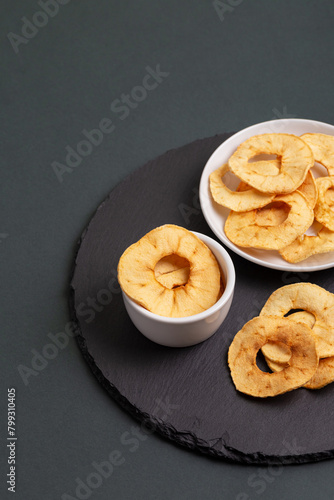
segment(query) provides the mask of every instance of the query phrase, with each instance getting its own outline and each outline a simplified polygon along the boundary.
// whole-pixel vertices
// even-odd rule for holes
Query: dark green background
[[[42,370],[29,377],[25,386],[18,371],[19,364],[31,367],[32,349],[41,352],[50,341],[48,334],[63,331],[68,321],[68,283],[76,242],[97,206],[114,186],[130,172],[166,150],[218,133],[238,130],[255,123],[280,117],[299,117],[333,123],[333,24],[334,4],[330,1],[246,1],[226,0],[220,18],[211,1],[195,0],[122,0],[70,1],[26,44],[21,44],[15,54],[7,35],[10,31],[20,36],[24,16],[31,20],[40,7],[35,0],[0,3],[2,127],[0,239],[2,300],[1,361],[1,498],[11,498],[6,491],[6,409],[7,387],[15,387],[17,394],[17,499],[60,499],[65,492],[75,497],[76,478],[84,480],[94,470],[92,463],[107,460],[111,450],[120,450],[126,461],[88,497],[94,499],[230,499],[281,498],[328,499],[333,497],[333,461],[299,466],[287,466],[281,471],[224,463],[181,449],[155,435],[148,435],[133,452],[121,442],[121,435],[139,425],[118,407],[98,384],[83,360],[74,339]],[[60,183],[51,166],[53,161],[64,162],[66,146],[75,147],[83,138],[82,129],[92,130],[105,117],[113,120],[115,129]],[[154,68],[158,65],[170,75],[123,120],[110,110],[110,103],[142,82],[147,66]]]

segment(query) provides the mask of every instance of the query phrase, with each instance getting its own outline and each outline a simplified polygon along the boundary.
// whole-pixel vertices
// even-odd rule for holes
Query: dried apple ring
[[[333,382],[334,380],[334,355],[333,357],[323,358],[319,360],[319,364],[317,369],[315,373],[311,379],[305,384],[302,386],[308,389],[319,389]],[[288,365],[275,362],[265,359],[269,367],[273,372],[277,372],[281,371],[287,367]]]
[[[234,338],[228,352],[228,362],[231,372],[232,379],[237,390],[246,394],[257,397],[272,397],[292,390],[302,386],[312,378],[318,368],[318,356],[312,331],[307,325],[294,322],[286,318],[270,317],[263,316],[254,318],[246,323]],[[273,373],[262,372],[257,366],[256,361],[257,352],[269,341],[282,342],[291,349],[290,365],[279,372]]]
[[[305,197],[300,192],[296,191],[293,193],[275,197],[275,202],[282,202],[289,206],[290,210],[285,220],[281,223],[277,225],[260,225],[257,220],[258,214],[264,209],[258,209],[246,212],[237,212],[231,211],[225,222],[225,235],[235,244],[242,247],[249,247],[278,250],[285,247],[294,241],[300,235],[309,228],[313,220],[313,210],[309,207]]]
[[[181,257],[176,254],[172,254],[165,257],[160,260],[156,265],[154,270],[156,279],[165,287],[171,289],[180,286],[184,285],[188,282],[190,270],[189,261]]]
[[[287,315],[288,319],[292,320],[298,323],[304,323],[312,329],[315,323],[315,318],[313,314],[307,311],[302,310],[291,314],[288,317]]]
[[[321,227],[316,236],[306,235],[302,235],[285,248],[279,250],[280,255],[288,262],[295,263],[302,261],[313,255],[334,251],[334,232],[322,226]]]
[[[315,219],[328,229],[334,232],[334,209],[333,198],[327,195],[331,193],[334,189],[334,177],[323,177],[318,179],[317,177],[316,182],[318,190],[318,198],[317,202],[315,206],[314,213]]]
[[[320,358],[330,357],[334,355],[334,295],[321,287],[311,283],[296,283],[284,286],[274,291],[268,299],[260,313],[260,317],[269,316],[273,316],[284,317],[290,310],[297,309],[301,309],[311,313],[315,318],[315,322],[312,330],[315,340],[318,353]]]
[[[274,201],[270,204],[257,212],[256,220],[259,225],[263,226],[267,225],[270,226],[275,226],[281,224],[287,218],[290,208],[285,204],[281,202],[277,202],[274,197]],[[310,170],[301,186],[299,186],[298,191],[304,195],[310,208],[313,209],[317,200],[317,188],[314,177]],[[242,181],[241,181],[237,189],[238,192],[245,191],[252,188]]]
[[[261,350],[265,357],[266,361],[269,360],[277,363],[284,364],[289,362],[291,356],[291,352],[288,346],[282,343],[270,341],[263,346]]]
[[[215,202],[232,210],[240,212],[262,207],[266,205],[271,201],[272,201],[275,195],[263,193],[252,188],[239,192],[230,190],[224,183],[222,178],[226,173],[230,171],[227,163],[226,163],[210,174],[210,191]]]
[[[286,194],[294,191],[304,182],[307,173],[314,163],[313,153],[308,145],[298,137],[290,134],[262,134],[250,138],[242,143],[231,157],[228,163],[232,172],[249,185],[258,190],[267,193]],[[262,153],[267,154],[276,154],[281,160],[281,167],[279,173],[275,175],[267,175],[265,171],[263,174],[253,168],[257,162],[252,163],[249,160],[253,157]]]
[[[334,175],[334,136],[324,134],[316,133],[306,133],[299,137],[310,147],[312,151],[314,156],[314,160],[324,166],[327,170],[329,175]]]
[[[304,385],[305,388],[312,389],[319,389],[325,386],[334,381],[334,357],[324,358],[319,360],[319,365],[317,370],[313,377]]]
[[[266,362],[268,366],[272,372],[276,372],[281,371],[289,366],[289,362],[281,363],[276,362],[269,359],[270,358],[265,357]],[[291,358],[291,355],[290,356]]]
[[[318,195],[318,190],[316,182],[312,173],[311,170],[309,170],[305,179],[303,183],[298,187],[298,191],[302,193],[305,197],[306,198],[311,209],[314,209],[315,206],[317,201]]]
[[[118,268],[118,278],[121,288],[129,297],[142,306],[152,312],[162,316],[175,317],[183,317],[197,314],[211,307],[217,300],[221,287],[221,276],[219,266],[212,252],[199,238],[189,231],[176,225],[165,225],[152,230],[138,241],[125,250],[119,261]],[[155,275],[155,265],[166,256],[175,254],[188,261],[190,269],[187,283],[175,288],[169,288],[158,281]]]
[[[291,351],[285,344],[269,342],[263,346],[261,350],[270,369],[272,369],[271,363],[288,364],[291,356]],[[294,313],[287,316],[288,319],[296,322],[306,324],[310,328],[314,327],[315,319],[314,315],[306,311],[299,311]]]
[[[256,218],[256,224],[260,226],[264,226],[268,227],[273,226],[277,226],[283,223],[287,218],[289,214],[290,208],[286,203],[280,202],[275,201],[257,211]]]

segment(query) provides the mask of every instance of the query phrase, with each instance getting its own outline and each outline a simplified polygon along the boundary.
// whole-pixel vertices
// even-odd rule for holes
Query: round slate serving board
[[[218,457],[244,463],[300,463],[332,458],[334,454],[334,383],[318,391],[299,389],[274,398],[260,399],[249,397],[235,391],[227,364],[227,351],[233,337],[245,322],[257,315],[270,294],[277,288],[289,283],[311,281],[334,293],[334,269],[310,273],[283,272],[258,266],[229,251],[234,263],[237,277],[234,299],[226,320],[213,337],[198,346],[177,349],[160,346],[148,340],[134,327],[125,310],[116,277],[117,262],[124,250],[153,228],[166,223],[176,224],[214,237],[201,214],[198,196],[198,185],[203,168],[210,155],[230,134],[224,134],[194,142],[181,148],[170,151],[140,168],[118,185],[100,206],[82,236],[75,263],[71,285],[71,314],[78,327],[78,342],[83,355],[97,378],[115,400],[146,427],[184,446]]]

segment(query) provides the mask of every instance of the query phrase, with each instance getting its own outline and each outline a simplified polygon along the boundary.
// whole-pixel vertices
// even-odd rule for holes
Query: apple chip
[[[320,178],[316,178],[316,182],[318,190],[318,198],[317,202],[315,206],[314,213],[315,219],[328,229],[331,231],[334,231],[334,195],[333,197],[334,189],[334,177],[324,177]]]
[[[269,359],[271,358],[265,358],[266,362],[268,366],[272,372],[276,372],[281,371],[289,366],[290,366],[289,362],[281,363],[276,362]],[[290,356],[291,358],[291,355]]]
[[[302,193],[304,195],[308,202],[309,207],[313,210],[315,206],[317,201],[318,195],[318,190],[316,182],[312,173],[311,170],[309,170],[305,179],[303,183],[298,187],[298,191]]]
[[[258,225],[263,226],[276,226],[283,223],[286,220],[290,210],[290,207],[284,203],[276,201],[278,199],[274,197],[274,201],[257,212],[256,220]],[[313,175],[311,171],[309,171],[304,182],[297,190],[304,195],[310,208],[313,209],[317,199],[317,189]],[[248,185],[242,182],[241,182],[237,190],[245,190]]]
[[[286,318],[263,316],[254,318],[246,323],[240,331],[235,335],[228,352],[228,362],[231,372],[232,379],[237,390],[246,394],[257,397],[272,397],[292,390],[302,386],[312,378],[318,368],[318,356],[315,345],[315,341],[311,330],[307,325],[294,322]],[[280,372],[269,373],[261,371],[256,364],[256,358],[258,351],[269,341],[285,343],[291,350],[290,364]]]
[[[291,355],[291,351],[285,344],[269,342],[263,346],[261,350],[269,367],[275,371],[272,367],[272,363],[283,364],[288,365]],[[315,321],[314,315],[306,311],[299,311],[289,315],[287,318],[294,321],[298,323],[304,323],[312,329],[314,325]]]
[[[274,362],[279,363],[288,363],[290,359],[291,355],[291,351],[289,347],[285,344],[278,342],[274,342],[270,341],[263,346],[261,350],[265,357],[266,361],[269,359]]]
[[[329,358],[320,359],[318,368],[314,376],[310,380],[310,381],[305,384],[304,383],[304,387],[310,389],[319,389],[325,386],[334,381],[334,357],[327,357]]]
[[[263,193],[252,188],[250,188],[241,192],[231,190],[223,183],[223,177],[229,170],[228,164],[225,164],[210,174],[210,191],[215,202],[221,205],[238,212],[241,212],[265,206],[271,201],[272,201],[275,195]]]
[[[288,216],[290,211],[290,207],[285,203],[279,202],[275,200],[275,201],[257,211],[256,217],[256,221],[257,225],[262,226],[277,226],[281,224],[286,220]]]
[[[228,162],[230,170],[242,180],[254,188],[265,193],[287,194],[296,190],[304,181],[307,173],[314,163],[313,153],[308,145],[298,137],[290,134],[262,134],[250,138],[242,143],[231,157]],[[250,162],[250,160],[260,154],[275,154],[281,161],[281,166],[278,174],[270,175],[265,172],[261,173],[258,169],[253,169],[257,162]]]
[[[315,322],[311,331],[314,336],[319,357],[324,358],[334,355],[334,295],[321,287],[311,283],[294,283],[294,284],[283,286],[272,293],[265,304],[260,313],[260,317],[266,316],[273,317],[271,316],[284,317],[290,310],[301,309],[314,315]]]
[[[212,252],[199,238],[189,231],[176,225],[165,225],[152,230],[138,241],[125,250],[119,261],[118,268],[118,278],[121,288],[129,297],[142,306],[152,312],[162,316],[175,317],[184,317],[199,313],[209,308],[217,301],[221,288],[221,276],[219,266]],[[186,284],[170,288],[158,281],[155,274],[155,268],[159,261],[169,255],[175,255],[189,262],[189,276]],[[160,270],[171,265],[164,261],[160,266]]]
[[[302,386],[308,389],[319,389],[333,382],[334,380],[334,357],[327,357],[319,360],[319,364],[317,369],[315,373],[311,379],[305,384]],[[270,369],[274,372],[278,372],[283,370],[289,365],[279,363],[266,359],[266,361]]]
[[[307,230],[313,221],[313,211],[308,205],[305,197],[299,191],[289,194],[275,197],[275,202],[281,202],[287,205],[290,209],[287,218],[282,223],[273,226],[268,224],[260,225],[259,214],[262,209],[257,209],[246,212],[237,212],[231,211],[225,222],[225,235],[235,244],[242,247],[249,247],[278,250],[285,247],[290,244],[299,236]]]
[[[316,236],[310,235],[302,235],[298,237],[289,245],[279,250],[280,255],[288,262],[295,263],[302,261],[313,255],[334,251],[334,232],[322,226],[321,227]]]
[[[329,175],[334,175],[334,136],[324,134],[316,133],[306,133],[299,137],[311,148],[313,153],[315,161],[323,165],[327,170]]]
[[[302,310],[304,311],[299,311],[291,314],[287,316],[289,320],[290,319],[296,322],[300,323],[304,323],[312,329],[315,323],[315,318],[313,314],[309,312]]]
[[[190,269],[189,261],[181,257],[176,254],[172,254],[165,257],[160,260],[156,265],[154,271],[155,277],[161,284],[167,288],[171,289],[180,286],[185,285],[188,281],[189,277]]]

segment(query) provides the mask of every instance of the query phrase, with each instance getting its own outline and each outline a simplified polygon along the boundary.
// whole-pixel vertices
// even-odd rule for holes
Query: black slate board
[[[163,347],[153,343],[140,334],[131,322],[126,312],[115,276],[119,257],[126,248],[153,228],[166,223],[172,223],[213,236],[201,213],[198,198],[198,186],[202,170],[210,155],[230,134],[224,134],[194,142],[181,148],[170,151],[137,170],[116,187],[98,209],[82,236],[75,263],[71,286],[71,314],[78,327],[78,341],[81,351],[96,377],[116,401],[147,427],[184,446],[215,456],[242,463],[274,464],[300,463],[332,458],[334,453],[334,383],[318,391],[299,389],[275,398],[259,399],[249,397],[237,392],[232,383],[227,363],[227,350],[235,334],[245,322],[258,314],[267,298],[274,289],[293,282],[310,281],[334,292],[332,269],[313,273],[293,273],[267,269],[247,261],[230,251],[236,270],[237,279],[234,300],[226,320],[215,335],[201,345],[178,349]]]

